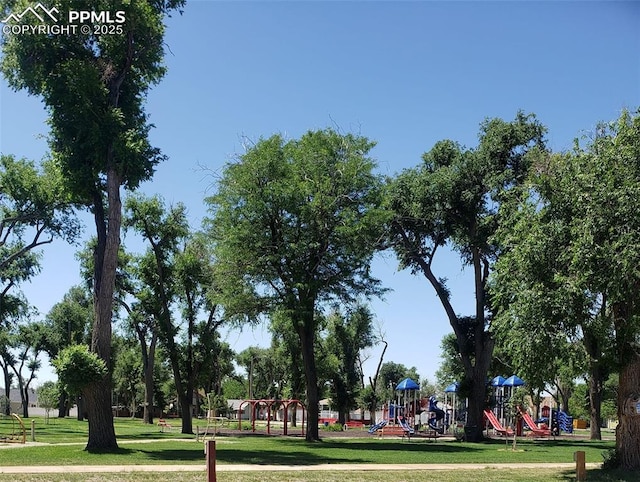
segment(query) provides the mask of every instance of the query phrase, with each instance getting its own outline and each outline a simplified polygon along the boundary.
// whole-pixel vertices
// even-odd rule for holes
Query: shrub
[[[616,469],[620,467],[620,459],[619,454],[616,449],[611,449],[602,453],[603,460],[602,469],[607,470],[611,470]]]
[[[322,430],[328,431],[331,432],[336,432],[343,431],[344,429],[343,425],[339,423],[332,423],[334,424],[323,425],[321,426]]]

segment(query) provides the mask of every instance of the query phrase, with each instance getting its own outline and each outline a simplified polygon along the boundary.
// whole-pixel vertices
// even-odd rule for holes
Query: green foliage
[[[452,140],[439,141],[423,157],[422,165],[402,172],[388,184],[387,205],[394,214],[389,226],[387,242],[396,254],[401,269],[410,269],[413,274],[422,273],[437,293],[454,332],[464,371],[464,380],[460,380],[462,389],[469,395],[468,424],[479,428],[482,424],[486,380],[492,359],[494,341],[490,326],[492,301],[487,295],[488,276],[500,251],[492,237],[503,221],[501,207],[518,192],[534,157],[545,149],[544,136],[546,130],[534,116],[518,112],[515,119],[509,123],[499,119],[488,119],[480,126],[479,145],[474,149],[467,149]],[[457,314],[451,302],[449,289],[444,278],[438,277],[433,268],[437,253],[445,247],[451,248],[459,253],[462,264],[473,267],[475,295],[475,309],[473,314],[465,316]],[[471,438],[481,440],[481,434],[478,430]]]
[[[570,399],[571,415],[577,419],[590,420],[589,409],[589,405],[588,386],[584,383],[578,383],[575,388]]]
[[[232,411],[227,401],[226,397],[222,395],[208,394],[207,398],[202,406],[203,410],[208,411],[212,411],[214,416],[229,416],[231,411]]]
[[[209,225],[220,265],[216,273],[220,279],[223,301],[231,314],[257,313],[283,304],[289,309],[293,309],[295,299],[311,296],[321,302],[332,300],[351,300],[358,295],[379,293],[379,282],[370,275],[368,267],[382,228],[383,211],[378,208],[380,200],[380,182],[372,173],[375,163],[366,155],[374,144],[366,138],[350,135],[341,135],[329,129],[307,133],[299,140],[285,141],[280,135],[260,140],[234,163],[226,167],[216,195],[207,199],[213,216]]]
[[[227,399],[243,399],[247,397],[248,390],[247,387],[246,379],[241,380],[234,378],[226,378],[222,385],[222,392]]]
[[[226,315],[241,320],[257,320],[261,313],[277,314],[289,322],[289,330],[298,334],[305,374],[310,419],[317,414],[318,380],[315,351],[321,317],[317,315],[330,304],[342,302],[351,303],[360,297],[379,295],[384,291],[370,272],[370,263],[379,243],[387,214],[381,207],[381,181],[373,172],[375,164],[367,155],[374,143],[363,137],[348,134],[342,135],[330,129],[306,132],[299,140],[286,141],[278,135],[257,142],[235,162],[226,166],[216,194],[207,200],[213,217],[209,221],[209,235],[214,245],[216,298],[224,306]],[[309,425],[307,435],[310,440],[317,439],[317,427]]]
[[[440,364],[436,372],[436,377],[437,383],[442,390],[452,382],[463,380],[464,376],[464,370],[456,337],[454,333],[449,333],[442,338],[440,346],[441,351],[440,360]]]
[[[183,431],[191,432],[191,421],[187,417],[192,399],[193,390],[199,386],[216,393],[220,392],[222,380],[234,371],[231,362],[232,354],[228,345],[221,342],[218,330],[225,320],[209,293],[217,288],[212,283],[213,261],[208,244],[202,235],[191,233],[187,219],[185,206],[181,204],[166,208],[163,200],[158,196],[148,198],[138,195],[128,197],[125,206],[124,225],[142,236],[148,245],[147,251],[134,260],[132,282],[136,300],[132,313],[138,335],[154,333],[166,352],[171,368],[183,418]]]
[[[512,389],[511,395],[505,404],[505,414],[507,418],[514,420],[520,417],[520,407],[524,408],[528,407],[528,403],[529,397],[527,389],[523,387],[516,387]]]
[[[118,35],[60,35],[49,37],[40,34],[3,36],[3,58],[0,67],[13,89],[25,89],[32,95],[41,96],[50,113],[51,136],[50,141],[55,160],[61,166],[65,182],[73,186],[73,190],[83,202],[93,203],[95,189],[101,190],[99,176],[115,164],[125,185],[134,189],[142,180],[150,178],[154,167],[162,158],[158,150],[149,145],[147,137],[150,126],[143,110],[145,95],[150,86],[159,82],[166,70],[162,64],[164,29],[162,18],[164,13],[180,6],[185,2],[179,0],[168,2],[123,2],[118,7],[125,12],[124,34]],[[99,0],[93,0],[82,5],[85,10],[103,11],[108,6]],[[61,13],[74,8],[73,0],[62,0],[55,5]],[[0,6],[3,13],[20,6],[14,1],[3,1]],[[27,15],[21,22],[31,21]]]
[[[72,344],[81,344],[90,342],[90,332],[94,316],[92,294],[78,285],[70,288],[61,301],[55,304],[46,315],[45,322],[48,334],[44,348],[51,358],[55,358],[61,349]]]
[[[340,413],[340,417],[346,421],[349,410],[356,408],[358,397],[363,385],[363,376],[361,364],[361,351],[373,345],[372,325],[373,317],[371,313],[365,306],[360,305],[355,307],[345,315],[336,310],[328,316],[326,335],[324,342],[326,349],[330,354],[332,362],[329,369],[330,393],[333,409]]]
[[[504,344],[511,349],[514,359],[531,374],[538,374],[538,385],[551,378],[555,366],[575,360],[571,346],[580,342],[584,359],[582,364],[587,372],[591,391],[592,436],[599,437],[601,386],[611,372],[620,371],[619,402],[637,393],[638,361],[637,339],[640,334],[640,305],[637,300],[640,272],[637,261],[640,254],[640,113],[631,114],[625,111],[616,122],[598,126],[592,137],[583,145],[576,141],[574,152],[537,158],[528,187],[510,208],[511,221],[499,235],[504,252],[499,262],[493,295],[494,303],[500,308],[494,326]],[[637,469],[640,464],[639,448],[628,435],[637,431],[637,420],[620,416],[618,442],[625,467]],[[531,333],[524,344],[512,333],[517,332]]]
[[[344,431],[344,427],[341,423],[335,422],[337,423],[332,423],[325,425],[323,425],[320,427],[322,431],[329,432],[340,432]]]
[[[58,403],[59,395],[60,395],[59,388],[56,383],[51,381],[44,382],[36,391],[38,398],[38,405],[46,410],[50,410],[56,408]]]
[[[119,405],[123,405],[129,408],[134,412],[138,404],[142,403],[144,394],[143,373],[142,361],[140,355],[140,349],[137,345],[135,339],[126,339],[115,335],[113,352],[114,362],[114,366],[112,372],[114,393],[116,397],[114,404]]]
[[[603,461],[602,466],[603,470],[609,471],[617,469],[621,467],[622,463],[621,458],[619,452],[615,449],[611,449],[603,452],[602,455]]]
[[[89,351],[88,345],[72,345],[62,350],[52,363],[55,368],[61,384],[68,393],[73,394],[79,394],[85,386],[97,379],[103,378],[107,373],[107,368],[105,362],[94,353]]]
[[[58,164],[48,160],[38,167],[31,161],[24,159],[17,160],[11,155],[0,155],[0,273],[7,278],[15,278],[16,272],[11,277],[5,274],[8,268],[15,270],[22,266],[23,280],[33,275],[33,271],[25,270],[26,266],[34,264],[34,258],[26,265],[18,259],[25,256],[33,249],[51,242],[54,237],[73,242],[80,235],[80,224],[73,214],[73,205],[68,191],[64,188],[62,176]]]
[[[287,370],[286,359],[273,344],[270,348],[250,347],[244,350],[237,355],[237,361],[240,366],[246,369],[247,377],[247,385],[244,387],[245,391],[241,396],[235,398],[272,399],[283,398],[283,391],[289,380],[289,374]]]
[[[56,382],[48,381],[38,387],[36,391],[38,400],[38,404],[40,407],[45,409],[45,423],[49,423],[49,414],[51,410],[55,409],[58,405],[60,394],[60,388]]]
[[[405,365],[389,361],[382,364],[379,375],[381,386],[390,387],[394,390],[396,385],[405,378],[410,378],[417,383],[419,382],[420,378],[418,373],[416,367],[407,368]]]

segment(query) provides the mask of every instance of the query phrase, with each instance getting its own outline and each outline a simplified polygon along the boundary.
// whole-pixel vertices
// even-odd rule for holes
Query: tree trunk
[[[25,419],[29,417],[29,409],[28,411],[29,403],[28,386],[24,386],[21,391],[22,395],[23,409],[23,418],[26,418]]]
[[[77,417],[77,421],[83,421],[85,416],[84,399],[85,398],[81,395],[76,396]]]
[[[95,451],[114,450],[118,448],[115,442],[116,438],[113,423],[113,415],[110,396],[105,397],[105,391],[110,394],[111,379],[107,378],[92,383],[83,390],[83,404],[87,411],[88,426],[89,438],[85,450],[90,451]],[[82,407],[78,406],[79,412]]]
[[[476,305],[474,321],[474,337],[473,354],[465,349],[461,350],[465,372],[465,378],[470,390],[468,402],[467,423],[465,429],[466,440],[472,442],[479,442],[483,440],[484,412],[486,404],[488,374],[494,347],[494,341],[491,335],[485,328],[485,286],[489,271],[488,262],[482,260],[479,249],[474,247],[472,251]],[[468,335],[460,325],[460,319],[456,316],[451,317],[452,310],[447,297],[439,296],[449,316],[450,322],[456,334],[460,348],[469,345]],[[441,287],[439,280],[437,285]]]
[[[140,341],[142,350],[144,383],[145,389],[144,393],[143,414],[143,423],[153,424],[154,414],[154,378],[155,352],[157,341],[157,332],[154,328],[152,331],[152,337],[147,350],[145,342],[143,331],[138,331]]]
[[[599,338],[590,325],[583,326],[583,345],[588,356],[589,370],[589,377],[588,381],[589,395],[590,431],[590,440],[601,440],[601,409],[603,389],[603,385],[606,377],[602,365],[602,349],[600,345]]]
[[[442,281],[435,276],[431,268],[431,262],[435,253],[435,248],[429,257],[429,261],[425,260],[422,255],[414,254],[414,259],[422,270],[424,275],[434,288],[445,311],[456,336],[463,365],[465,379],[460,391],[468,396],[467,423],[465,429],[465,436],[468,441],[478,442],[483,440],[484,411],[486,400],[487,377],[495,342],[490,333],[486,331],[485,326],[486,293],[485,288],[489,273],[489,264],[487,260],[483,259],[479,248],[471,247],[474,276],[475,298],[475,315],[473,319],[473,344],[469,336],[468,327],[469,318],[463,319],[456,314],[450,301],[450,295]],[[474,233],[476,228],[474,224],[471,228]],[[407,247],[411,248],[411,242],[407,242]]]
[[[315,332],[313,320],[307,320],[304,322],[299,322],[297,331],[299,336],[305,373],[306,387],[306,399],[308,418],[306,433],[306,441],[312,442],[320,440],[318,427],[319,407],[319,394],[315,359],[314,346]],[[313,318],[313,312],[308,316]]]
[[[153,365],[149,363],[149,366],[145,367],[144,374],[144,383],[145,387],[144,396],[143,423],[149,424],[153,424],[154,420],[154,388],[153,369]]]
[[[376,413],[378,405],[378,400],[376,395],[377,391],[377,383],[379,375],[384,358],[385,353],[388,347],[388,343],[383,338],[381,341],[384,345],[383,349],[380,356],[375,374],[373,378],[369,377],[370,384],[372,391],[372,395],[371,402],[368,408],[369,409],[370,423],[372,424],[376,423]]]
[[[113,300],[119,247],[122,212],[120,193],[121,179],[113,165],[107,172],[107,193],[108,219],[104,220],[104,207],[101,194],[96,192],[93,206],[98,238],[95,256],[94,291],[94,300],[95,318],[92,333],[91,349],[107,364],[109,374],[103,379],[93,382],[83,391],[89,424],[89,437],[86,450],[103,449],[114,449],[118,447],[115,434],[111,404],[111,349]]]
[[[4,363],[2,364],[4,383],[4,389],[6,400],[6,404],[5,411],[4,415],[11,416],[11,402],[10,398],[11,376],[9,372],[8,364]]]
[[[58,404],[58,418],[63,418],[67,416],[69,412],[68,407],[68,401],[69,397],[65,390],[61,390],[60,392]]]
[[[181,434],[193,434],[192,413],[192,404],[193,392],[191,389],[189,394],[181,393],[179,395],[180,407],[180,411],[182,419],[182,427]]]
[[[484,410],[486,406],[487,386],[486,382],[492,354],[493,352],[493,339],[483,329],[482,342],[479,346],[476,342],[476,350],[479,350],[475,358],[475,363],[470,371],[465,370],[465,378],[469,391],[467,415],[467,423],[465,429],[465,437],[467,441],[474,442],[481,442],[484,438],[483,432],[484,424]]]
[[[640,429],[640,356],[632,353],[621,370],[619,379],[618,400],[618,426],[616,430],[616,449],[621,467],[631,470],[640,470]]]
[[[603,382],[601,372],[598,366],[592,366],[588,385],[589,385],[590,427],[590,440],[602,440],[601,433],[601,411],[603,387]]]

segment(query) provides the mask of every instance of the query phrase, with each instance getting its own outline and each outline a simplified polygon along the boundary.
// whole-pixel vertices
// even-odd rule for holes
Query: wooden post
[[[206,458],[207,482],[216,482],[216,457],[215,440],[208,440],[205,446]]]
[[[31,441],[34,442],[35,442],[35,421],[33,418],[31,421]]]
[[[586,480],[585,451],[578,451],[574,453],[574,459],[576,463],[576,480],[580,482]]]

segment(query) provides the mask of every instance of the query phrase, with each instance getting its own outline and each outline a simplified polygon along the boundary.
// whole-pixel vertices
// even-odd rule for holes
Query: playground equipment
[[[503,437],[510,437],[514,435],[513,429],[503,427],[496,416],[491,410],[485,409],[484,414],[487,419],[490,423],[497,434]]]
[[[515,374],[505,379],[503,376],[497,376],[491,380],[490,385],[494,388],[495,392],[493,396],[494,404],[493,402],[494,414],[502,427],[510,425],[517,427],[516,428],[517,435],[521,435],[521,426],[516,424],[516,420],[511,419],[505,408],[513,395],[514,388],[525,385],[525,382]]]
[[[396,403],[389,402],[383,410],[383,418],[367,430],[371,434],[379,432],[381,436],[388,435],[398,435],[404,437],[409,437],[415,433],[414,427],[418,404],[417,395],[420,386],[414,381],[409,378],[405,378],[395,386],[396,396]]]
[[[560,410],[552,410],[552,417],[557,421],[558,429],[559,431],[563,431],[567,433],[573,433],[573,417],[564,412]],[[553,432],[554,428],[554,422],[551,425]]]
[[[554,436],[559,435],[561,431],[568,433],[573,433],[573,418],[565,412],[561,410],[553,408],[545,404],[541,409],[542,417],[535,420],[536,425],[545,424],[551,431]]]
[[[495,377],[489,384],[495,389],[493,411],[489,410],[484,411],[486,418],[493,428],[495,432],[505,437],[513,434],[510,428],[504,428],[511,424],[515,427],[515,435],[521,436],[523,423],[530,429],[527,435],[535,437],[546,437],[559,435],[561,429],[570,434],[573,430],[573,418],[561,411],[547,406],[542,406],[542,418],[538,420],[543,426],[538,425],[524,407],[520,406],[517,407],[519,417],[511,420],[504,420],[509,417],[505,408],[513,395],[513,388],[527,384],[515,374],[506,379],[500,376]]]
[[[445,406],[451,406],[451,411],[449,427],[452,433],[458,440],[464,438],[464,426],[466,425],[467,417],[467,399],[458,397],[459,382],[453,382],[445,388]]]
[[[216,411],[213,407],[215,406],[215,393],[208,393],[207,395],[207,424],[203,436],[203,442],[206,442],[208,436],[213,440],[218,433],[219,426],[229,426],[229,421],[228,417],[216,415]]]
[[[433,394],[429,399],[429,405],[428,409],[431,415],[428,421],[428,426],[439,434],[443,434],[448,427],[449,423],[448,417],[444,410],[438,407],[438,402],[435,396]]]
[[[13,413],[10,415],[0,415],[0,443],[19,443],[26,444],[26,430],[22,419],[17,414]]]
[[[550,428],[542,428],[537,425],[527,411],[523,407],[519,406],[518,409],[522,418],[529,428],[530,430],[529,434],[534,437],[548,437],[552,435]]]
[[[411,428],[415,427],[415,420],[417,405],[418,405],[417,396],[419,392],[419,386],[416,382],[409,378],[406,378],[399,382],[395,388],[397,395],[395,409],[393,413],[391,412],[392,404],[390,404],[390,410],[389,417],[390,421],[394,421],[399,424],[401,424],[400,420]]]
[[[283,435],[288,435],[289,412],[291,408],[295,409],[299,405],[302,409],[301,435],[305,435],[305,423],[306,407],[300,400],[294,399],[282,399],[278,400],[268,399],[261,399],[259,400],[245,400],[238,406],[238,429],[242,430],[242,414],[244,406],[248,403],[251,407],[250,414],[250,419],[252,428],[252,432],[256,432],[256,415],[262,406],[266,414],[267,428],[267,434],[271,434],[272,409],[283,409]],[[296,417],[295,410],[293,416]]]
[[[368,430],[369,433],[372,434],[381,429],[385,426],[387,425],[388,421],[383,419],[383,420],[380,421],[371,426]]]

